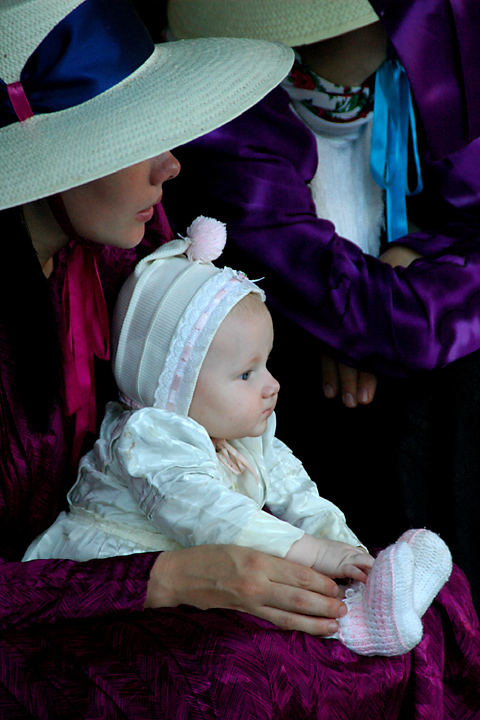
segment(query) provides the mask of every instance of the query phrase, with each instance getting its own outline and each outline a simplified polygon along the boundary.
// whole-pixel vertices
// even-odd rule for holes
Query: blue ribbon
[[[376,76],[372,141],[370,161],[372,175],[379,186],[386,191],[387,237],[389,242],[408,234],[406,203],[406,196],[420,193],[423,188],[417,144],[416,124],[410,86],[405,70],[397,59],[393,58],[384,62],[377,72]],[[414,189],[408,187],[408,160],[409,134],[411,138],[417,183]]]
[[[86,0],[59,22],[42,41],[27,61],[21,73],[20,80],[34,114],[48,113],[63,110],[84,102],[98,95],[126,78],[146,61],[154,49],[153,41],[129,0]],[[6,83],[0,79],[0,128],[19,121],[9,98]]]

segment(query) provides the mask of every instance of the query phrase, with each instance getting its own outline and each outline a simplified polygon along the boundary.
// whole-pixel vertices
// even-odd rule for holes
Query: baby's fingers
[[[362,569],[354,565],[350,564],[345,564],[341,569],[342,574],[341,577],[350,579],[366,583],[368,572],[363,571]]]

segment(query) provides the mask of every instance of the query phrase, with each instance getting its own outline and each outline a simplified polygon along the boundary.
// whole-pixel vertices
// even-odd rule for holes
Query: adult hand
[[[246,612],[269,621],[283,629],[304,631],[313,635],[330,635],[339,628],[334,618],[345,616],[347,608],[338,598],[341,592],[334,581],[311,569],[286,560],[243,547],[206,545],[161,553],[153,566],[148,587],[145,607],[175,607],[181,604],[188,604],[202,609],[225,608]]]
[[[370,403],[373,399],[376,391],[377,383],[377,379],[375,375],[365,371],[360,371],[337,361],[329,356],[323,355],[321,359],[323,389],[326,398],[335,398],[340,390],[342,400],[346,407],[354,408],[359,404],[365,405]]]
[[[393,245],[378,257],[383,262],[395,267],[399,266],[402,267],[407,267],[415,260],[422,258],[423,256],[410,248],[399,245]]]

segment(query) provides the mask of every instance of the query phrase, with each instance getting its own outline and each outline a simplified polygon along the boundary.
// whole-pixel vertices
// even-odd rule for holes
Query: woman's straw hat
[[[213,129],[242,113],[278,84],[288,72],[293,61],[292,51],[283,46],[246,40],[206,39],[154,45],[129,0],[2,0],[0,9],[0,210],[51,195],[107,175],[171,149]]]
[[[291,46],[308,44],[333,37],[359,28],[375,22],[378,18],[368,0],[169,0],[168,15],[170,26],[176,38],[215,37],[232,37],[251,38],[281,42]]]

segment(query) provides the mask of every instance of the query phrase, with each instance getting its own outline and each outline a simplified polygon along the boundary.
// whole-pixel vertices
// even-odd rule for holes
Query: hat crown
[[[368,0],[260,0],[185,0],[169,0],[168,17],[170,25],[176,38],[215,37],[240,37],[280,42],[292,46],[308,44],[339,35],[375,22],[378,18]]]
[[[0,46],[3,50],[0,54],[0,78],[7,83],[18,82],[22,70],[28,59],[42,41],[57,24],[68,14],[81,4],[85,0],[3,0],[0,12]]]

